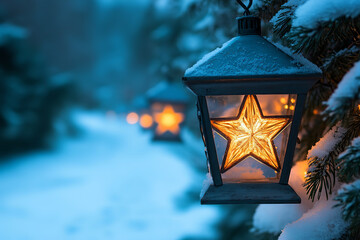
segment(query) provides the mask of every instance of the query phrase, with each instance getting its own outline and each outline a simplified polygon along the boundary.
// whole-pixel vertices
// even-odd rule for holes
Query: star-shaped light
[[[224,118],[212,119],[211,123],[214,129],[225,138],[227,139],[227,147],[225,152],[221,170],[222,173],[228,170],[235,165],[250,156],[278,172],[281,168],[273,140],[291,123],[291,116],[264,116],[261,109],[258,101],[255,95],[247,95],[244,98],[238,114],[235,118]]]
[[[162,112],[154,114],[154,119],[157,124],[156,131],[157,132],[155,133],[162,134],[168,131],[174,134],[178,134],[180,130],[179,124],[184,121],[184,115],[181,113],[175,112],[172,106],[170,105],[166,105],[163,110]]]

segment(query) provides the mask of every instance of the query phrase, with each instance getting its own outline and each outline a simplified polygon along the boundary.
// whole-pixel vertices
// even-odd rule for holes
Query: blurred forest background
[[[155,84],[162,81],[181,82],[184,71],[206,53],[236,34],[236,17],[242,13],[235,1],[204,1],[178,0],[174,1],[160,0],[155,1],[145,0],[124,1],[120,0],[84,0],[61,1],[35,0],[3,0],[0,4],[0,160],[5,164],[3,176],[12,175],[6,171],[8,162],[14,161],[16,166],[21,166],[24,157],[34,163],[38,161],[37,151],[52,151],[60,146],[61,139],[78,136],[79,130],[74,122],[74,113],[79,109],[101,112],[104,116],[110,112],[121,116],[139,107],[139,102]],[[241,234],[250,235],[245,239],[250,239],[251,218],[256,206],[224,208],[223,213],[216,216],[211,225],[212,230],[195,237],[184,231],[182,239],[205,239],[224,234],[236,235]],[[191,157],[183,157],[189,167],[200,173],[192,183],[196,187],[187,187],[176,202],[181,211],[199,203],[199,194],[204,174],[206,170],[203,160],[202,143],[198,145],[201,154],[195,154]],[[190,106],[187,125],[195,136],[200,137],[196,118],[194,101]],[[14,183],[4,179],[0,189],[12,189],[29,181],[24,177]],[[3,233],[6,238],[9,230],[22,223],[22,218],[12,221],[8,218]],[[30,211],[36,209],[37,204],[30,204],[25,207]],[[7,211],[6,203],[1,203],[0,211]],[[27,234],[36,236],[33,228]],[[190,162],[195,158],[203,164]],[[3,201],[8,197],[3,190]],[[227,225],[235,219],[236,225]],[[200,214],[198,218],[204,219],[206,215]],[[233,214],[234,209],[239,209],[238,214]],[[192,220],[188,219],[188,224],[192,224]],[[37,164],[28,169],[36,168]],[[52,162],[49,158],[43,160]],[[41,181],[47,181],[40,176]]]
[[[0,8],[0,217],[0,238],[25,239],[8,236],[21,234],[17,227],[33,222],[38,225],[23,227],[24,234],[32,239],[63,239],[83,231],[87,233],[78,239],[117,239],[132,226],[135,230],[129,239],[144,239],[135,234],[143,232],[147,236],[146,228],[156,217],[154,231],[162,231],[165,227],[174,239],[277,239],[285,225],[298,219],[309,209],[307,200],[296,210],[298,215],[285,213],[286,209],[274,208],[290,216],[273,229],[267,229],[274,222],[269,216],[267,226],[253,228],[253,216],[257,206],[235,206],[199,207],[199,193],[206,170],[204,153],[197,122],[194,100],[190,107],[186,122],[189,138],[179,145],[149,143],[146,132],[140,132],[126,124],[125,115],[140,108],[148,90],[161,81],[180,83],[185,70],[207,53],[237,35],[236,18],[244,13],[235,0],[86,0],[57,1],[53,0],[1,0]],[[311,23],[300,27],[291,25],[297,10],[306,0],[256,0],[250,10],[253,14],[262,17],[262,33],[302,54],[322,69],[325,77],[311,89],[306,107],[296,160],[305,160],[309,149],[332,127],[347,116],[355,116],[351,123],[343,123],[348,130],[340,144],[325,157],[326,163],[316,168],[320,173],[314,181],[328,175],[329,167],[355,136],[359,135],[359,113],[355,107],[360,94],[341,99],[347,104],[339,105],[336,115],[330,112],[326,122],[320,113],[327,107],[322,103],[328,99],[343,77],[360,57],[359,12],[347,13],[352,9],[343,7],[341,1],[332,0],[339,11],[327,10],[325,1],[307,1],[318,5],[313,8],[319,19],[317,23],[312,22],[313,16],[303,13],[303,17]],[[57,217],[65,224],[64,231],[58,234],[49,224],[48,232],[43,233],[37,228]],[[103,209],[97,196],[107,196],[104,205],[111,201],[111,207]],[[174,185],[186,186],[173,200]],[[77,176],[88,186],[75,190]],[[168,166],[165,172],[151,161],[158,161]],[[64,202],[72,206],[75,194],[80,199],[70,211]],[[79,122],[86,126],[88,135],[84,138]],[[154,173],[155,185],[146,176],[149,172]],[[192,212],[181,220],[172,222],[187,211]],[[99,205],[99,213],[91,215],[94,205]],[[185,163],[187,167],[180,171],[177,161]],[[110,232],[109,227],[111,220],[118,223]],[[191,184],[175,182],[184,180],[191,177]],[[124,164],[131,164],[130,170],[123,172]],[[139,201],[139,191],[148,193]],[[109,122],[109,116],[116,117],[117,123]],[[263,211],[260,220],[266,219],[267,212]],[[157,185],[165,184],[166,189],[157,189]],[[62,192],[63,186],[69,186],[67,193]],[[336,213],[332,219],[340,219],[340,213]],[[323,214],[333,211],[331,205]],[[306,168],[299,171],[302,179]],[[77,211],[86,205],[83,214]],[[332,173],[335,186],[335,166]],[[130,187],[135,190],[123,194]],[[81,139],[74,144],[70,139]],[[183,232],[185,227],[194,231]],[[317,193],[318,188],[308,190]],[[44,195],[36,195],[41,189]],[[161,212],[149,212],[152,208]],[[77,223],[67,225],[70,220]],[[57,200],[59,205],[51,206]],[[352,239],[345,234],[344,239]]]
[[[67,121],[67,113],[70,108],[79,107],[125,112],[135,104],[138,96],[143,96],[148,89],[163,80],[179,83],[185,69],[193,64],[203,55],[236,34],[236,17],[242,14],[236,1],[206,1],[202,2],[187,0],[168,1],[164,0],[150,1],[145,0],[125,1],[118,0],[60,1],[31,0],[27,1],[17,0],[3,0],[0,6],[1,68],[2,79],[1,83],[0,122],[1,155],[15,153],[34,148],[43,147],[51,143],[51,136],[56,135],[54,131],[71,132],[71,127]],[[192,118],[188,122],[195,128],[197,123]]]

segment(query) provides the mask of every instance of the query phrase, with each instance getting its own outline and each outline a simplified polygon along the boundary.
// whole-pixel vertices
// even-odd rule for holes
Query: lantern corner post
[[[205,96],[198,96],[198,101],[200,108],[201,115],[201,119],[200,119],[203,129],[203,133],[202,133],[205,140],[206,149],[207,153],[207,157],[209,162],[210,168],[210,173],[212,177],[214,185],[214,186],[218,187],[223,185],[223,183],[219,167],[219,163],[217,159],[217,154],[213,135],[208,108]]]
[[[289,141],[288,141],[286,153],[284,158],[283,169],[282,169],[279,183],[282,184],[287,185],[290,175],[291,169],[293,164],[293,160],[296,144],[297,137],[301,122],[302,114],[304,107],[306,99],[307,94],[305,93],[300,93],[302,94],[298,94],[297,101],[293,117],[293,119],[289,136]]]

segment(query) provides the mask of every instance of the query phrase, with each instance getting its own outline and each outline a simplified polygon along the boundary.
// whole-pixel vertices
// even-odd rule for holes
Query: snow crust
[[[127,124],[123,118],[106,118],[105,114],[81,112],[73,115],[73,119],[82,130],[81,138],[73,139],[62,139],[55,150],[34,153],[16,157],[0,165],[0,239],[9,240],[25,239],[29,240],[100,239],[112,240],[125,239],[183,239],[187,236],[203,236],[207,238],[216,236],[215,230],[211,226],[219,213],[217,206],[193,206],[189,208],[179,208],[176,202],[191,185],[194,173],[200,176],[184,159],[201,158],[185,150],[183,144],[152,142],[150,133],[142,131],[138,126]]]
[[[323,200],[316,203],[316,204],[312,209],[307,212],[298,220],[285,226],[278,240],[327,240],[338,239],[349,225],[342,219],[340,208],[334,208],[335,203],[332,199],[327,201]]]
[[[248,180],[253,179],[266,179],[266,178],[262,169],[258,168],[255,168],[251,166],[236,166],[232,168],[231,171],[228,171],[222,174],[222,177],[224,180],[229,179],[229,180],[234,179]]]
[[[306,172],[307,166],[307,161],[296,162],[296,165],[292,168],[289,183],[291,186],[301,198],[302,204],[262,204],[258,206],[253,217],[253,231],[262,232],[279,233],[287,224],[297,220],[307,211],[314,205],[307,197],[305,189],[303,188],[304,178]]]
[[[360,13],[360,1],[358,0],[308,0],[296,10],[295,15],[296,17],[293,21],[293,27],[303,27],[312,29],[316,27],[318,23],[329,21],[332,21],[342,16],[356,18]]]
[[[207,54],[194,65],[185,71],[185,77],[223,76],[259,75],[295,74],[308,74],[321,73],[320,69],[301,56],[295,54],[278,44],[272,44],[267,40],[260,36],[256,35],[234,37],[222,46]],[[280,50],[276,47],[276,46],[280,46]]]
[[[341,235],[348,225],[342,218],[341,209],[332,207],[336,204],[333,199],[335,195],[331,195],[328,202],[325,197],[314,203],[308,199],[305,189],[303,186],[307,165],[306,160],[298,163],[292,168],[289,183],[301,198],[301,204],[287,204],[265,205],[261,205],[257,208],[253,218],[253,231],[276,233],[282,232],[278,240],[329,240],[336,239],[341,236]]]
[[[315,157],[322,158],[326,157],[333,148],[338,144],[345,133],[346,129],[339,126],[339,125],[335,126],[322,137],[311,149],[308,153],[307,158],[309,159]]]
[[[327,106],[326,110],[324,111],[330,111],[330,114],[335,114],[331,111],[341,108],[343,99],[349,99],[360,98],[358,95],[360,92],[360,61],[355,63],[348,73],[346,73],[342,80],[339,84],[337,88],[331,96],[328,101],[324,102]]]
[[[188,75],[192,74],[195,70],[197,68],[204,63],[213,57],[217,54],[222,51],[228,46],[234,42],[235,42],[236,38],[236,37],[230,40],[222,45],[221,47],[217,48],[209,53],[208,53],[201,58],[198,62],[191,67],[186,70],[185,72],[185,76]]]

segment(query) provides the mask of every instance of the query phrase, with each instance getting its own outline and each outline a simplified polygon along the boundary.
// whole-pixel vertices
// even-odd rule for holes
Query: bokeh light
[[[153,120],[151,115],[147,114],[143,114],[140,118],[140,126],[144,128],[150,128],[153,124]]]
[[[138,122],[139,118],[138,114],[134,112],[131,112],[127,115],[126,120],[129,124],[136,124]]]

